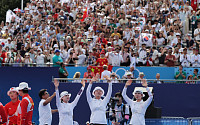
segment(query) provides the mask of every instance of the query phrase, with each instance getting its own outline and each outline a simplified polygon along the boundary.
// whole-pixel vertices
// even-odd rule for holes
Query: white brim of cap
[[[94,95],[92,96],[96,96],[94,94],[96,90],[101,90],[102,91],[102,95],[100,96],[104,96],[104,90],[100,87],[98,86],[97,88],[96,86],[92,93]]]
[[[20,93],[16,90],[9,90],[7,93],[8,97],[10,94],[10,92],[15,92]]]
[[[18,87],[15,89],[19,90],[17,91],[22,90],[26,88],[22,88]],[[28,89],[29,90],[31,90],[30,86]]]
[[[71,93],[67,93],[69,94],[66,94],[60,97],[61,100],[64,96],[69,95],[67,96],[71,97]]]

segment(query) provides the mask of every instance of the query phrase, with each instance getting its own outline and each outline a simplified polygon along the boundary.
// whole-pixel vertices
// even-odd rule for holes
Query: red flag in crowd
[[[81,19],[82,23],[87,16],[88,18],[88,13],[87,6],[85,10],[83,13],[83,18]]]
[[[191,7],[192,7],[195,12],[197,8],[197,0],[191,0]]]
[[[92,72],[94,72],[95,76],[98,72],[100,75],[101,78],[101,74],[104,70],[103,71],[103,66],[88,66],[91,67]],[[112,71],[113,66],[112,65],[108,65],[108,71]]]

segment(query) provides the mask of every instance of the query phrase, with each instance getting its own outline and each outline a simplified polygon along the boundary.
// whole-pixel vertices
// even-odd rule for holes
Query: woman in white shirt
[[[145,80],[140,80],[142,81],[142,85],[146,88],[147,92],[148,92],[149,98],[145,101],[142,100],[143,94],[144,93],[140,90],[137,90],[134,94],[133,92],[135,99],[136,97],[136,101],[131,100],[126,94],[127,88],[127,87],[131,85],[132,81],[133,80],[129,80],[127,81],[125,86],[122,92],[122,95],[124,99],[127,103],[129,105],[130,105],[132,113],[132,117],[130,121],[130,125],[145,125],[145,118],[144,118],[147,107],[149,106],[153,98],[153,96],[151,92],[150,91],[150,90],[147,85],[147,81],[144,79]]]
[[[69,103],[69,102],[71,95],[71,94],[66,91],[63,91],[60,95],[59,97],[59,92],[58,88],[59,86],[59,82],[56,80],[54,80],[55,89],[56,93],[56,104],[58,109],[59,115],[59,125],[73,125],[73,110],[74,108],[77,104],[82,93],[83,93],[85,86],[85,80],[82,80],[81,85],[82,83],[82,87],[78,93],[75,99],[72,103]]]
[[[105,76],[105,77],[109,84],[108,90],[107,94],[104,99],[102,99],[100,98],[104,96],[104,90],[100,87],[96,87],[93,91],[92,93],[94,97],[93,99],[90,92],[92,85],[92,84],[95,80],[96,82],[98,78],[96,75],[95,77],[93,77],[88,86],[86,93],[88,103],[91,111],[90,122],[93,125],[107,125],[106,114],[106,107],[108,102],[109,102],[112,92],[112,86],[111,79],[107,76]]]

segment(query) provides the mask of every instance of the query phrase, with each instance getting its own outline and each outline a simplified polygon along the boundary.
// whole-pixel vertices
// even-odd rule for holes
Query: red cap
[[[101,54],[105,55],[105,51],[103,49],[100,54],[101,56]]]

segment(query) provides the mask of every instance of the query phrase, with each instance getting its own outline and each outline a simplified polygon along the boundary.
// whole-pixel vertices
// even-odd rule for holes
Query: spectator
[[[78,60],[77,64],[80,65],[84,65],[85,63],[86,55],[85,55],[83,50],[80,50],[80,54],[81,55],[77,56]]]
[[[22,62],[25,64],[28,64],[26,65],[31,66],[31,63],[33,63],[31,57],[30,59],[30,55],[31,54],[27,53],[26,52],[25,57]]]
[[[198,28],[194,30],[194,35],[196,42],[197,40],[198,45],[200,45],[199,43],[200,41],[200,23],[198,23]]]
[[[120,66],[120,65],[123,61],[122,55],[120,54],[119,53],[120,49],[121,48],[117,47],[114,49],[116,50],[110,53],[108,53],[108,58],[110,58],[111,56],[112,62],[112,66]]]
[[[118,78],[115,72],[114,72],[110,74],[111,82],[114,83],[119,83],[118,79],[117,81]]]
[[[168,52],[168,54],[165,58],[165,64],[170,67],[176,66],[175,65],[176,59],[174,55],[172,55],[172,49],[169,49]]]
[[[63,61],[60,55],[60,51],[59,50],[55,50],[55,55],[53,57],[53,66],[55,67],[59,67],[60,63],[64,62]]]
[[[155,45],[154,47],[152,47],[153,54],[152,55],[152,61],[155,66],[158,66],[159,64],[159,58],[158,58],[160,54],[159,53],[156,49]]]
[[[122,46],[122,49],[120,53],[122,55],[123,61],[121,65],[122,66],[130,66],[130,60],[129,47],[125,46],[124,49]]]
[[[156,81],[153,82],[159,84],[164,83],[164,81],[160,80],[160,74],[158,72],[156,75]]]
[[[110,76],[111,72],[109,71],[108,70],[108,66],[107,65],[103,65],[103,70],[104,70],[101,74],[101,78],[102,80],[105,79],[104,76]],[[108,81],[103,81],[106,82]]]
[[[92,73],[91,67],[88,66],[87,68],[87,72],[85,72],[83,77],[88,79],[92,79],[95,75],[93,71]]]
[[[193,74],[193,76],[192,76],[194,80],[198,80],[199,79],[198,76],[199,76],[198,73],[198,69],[194,69]]]
[[[76,63],[76,58],[73,57],[73,52],[70,52],[70,54],[66,62],[66,63],[70,65],[67,66],[74,66]]]
[[[66,67],[64,63],[62,61],[60,64],[59,73],[59,77],[62,78],[67,78],[68,76],[68,70],[67,72]]]
[[[12,66],[12,63],[14,63],[14,59],[12,58],[10,53],[7,53],[7,58],[5,58],[5,62],[7,66]]]
[[[180,55],[180,61],[182,66],[185,67],[189,67],[190,65],[190,55],[187,54],[187,48],[185,48],[183,49],[183,53],[184,54]]]
[[[144,75],[145,76],[143,72],[141,72],[140,71],[139,76],[136,80],[136,83],[141,83],[141,80],[144,79]]]
[[[73,79],[76,79],[71,82],[75,83],[80,83],[81,81],[80,77],[81,73],[80,72],[76,72],[73,77]]]
[[[35,53],[33,49],[34,48],[31,48],[29,53],[30,57],[31,58],[33,63],[36,63],[35,58]]]
[[[145,66],[146,59],[147,57],[146,44],[142,44],[142,49],[141,47],[138,51],[139,58],[138,59],[138,66]]]
[[[86,62],[85,60],[86,65],[94,65],[96,61],[95,57],[92,55],[92,50],[89,50],[89,55],[90,56],[86,57]]]
[[[189,75],[187,79],[187,80],[191,80],[191,81],[186,81],[187,84],[194,84],[196,82],[192,81],[193,79],[193,76],[191,75]]]
[[[128,80],[129,79],[134,79],[133,75],[132,77],[133,74],[129,71],[128,70],[122,78],[124,79],[128,79],[127,80],[123,80],[123,82],[129,81]]]
[[[44,63],[45,55],[44,56],[40,50],[38,50],[36,56],[35,57],[36,63],[38,67],[44,67]]]
[[[192,67],[199,67],[200,65],[200,55],[198,53],[199,50],[196,48],[194,53],[191,57],[191,61]]]
[[[108,63],[107,57],[106,59],[105,56],[105,51],[103,49],[102,52],[100,54],[100,59],[99,57],[96,61],[96,65],[103,66],[103,65],[107,65]]]
[[[179,67],[179,71],[175,73],[175,79],[178,80],[182,80],[186,78],[186,72],[183,71],[183,66],[181,64]],[[176,83],[184,83],[180,81],[179,81]]]

